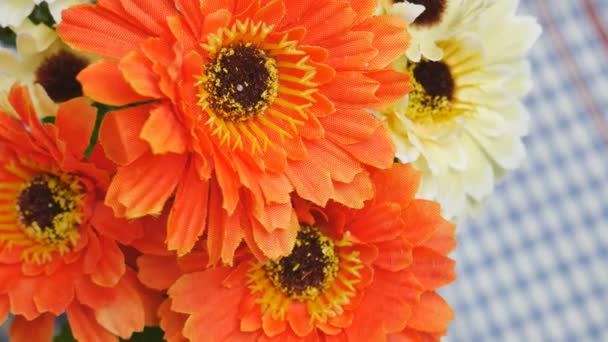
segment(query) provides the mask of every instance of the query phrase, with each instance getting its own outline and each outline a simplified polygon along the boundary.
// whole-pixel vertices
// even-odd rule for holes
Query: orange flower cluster
[[[403,98],[411,88],[408,76],[391,68],[408,46],[407,24],[397,17],[374,15],[376,0],[98,0],[96,4],[77,5],[64,12],[56,31],[72,49],[101,57],[78,73],[84,96],[61,102],[54,120],[39,121],[44,115],[28,88],[15,85],[0,106],[0,321],[12,314],[10,333],[13,341],[47,341],[52,336],[55,317],[65,313],[74,336],[79,341],[117,341],[149,326],[160,325],[168,341],[425,341],[440,339],[454,313],[434,290],[455,280],[453,261],[446,256],[455,247],[454,226],[441,217],[439,204],[414,198],[421,179],[411,166],[394,164],[395,149],[384,123],[369,113]]]

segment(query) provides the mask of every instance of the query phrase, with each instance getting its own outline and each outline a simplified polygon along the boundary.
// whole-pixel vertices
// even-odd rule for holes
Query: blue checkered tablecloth
[[[532,115],[531,132],[526,141],[529,153],[527,161],[521,169],[507,177],[479,217],[470,219],[459,227],[458,236],[459,246],[453,256],[457,261],[458,281],[442,292],[455,309],[456,318],[450,327],[448,341],[608,341],[608,62],[608,0],[530,0],[521,2],[521,12],[536,15],[545,31],[531,53],[535,87],[526,101]]]
[[[531,53],[536,86],[526,101],[532,114],[531,134],[526,140],[529,156],[524,166],[506,178],[479,217],[470,219],[459,227],[458,236],[459,246],[453,256],[457,261],[458,280],[442,292],[456,311],[456,318],[450,327],[448,341],[608,341],[608,0],[529,0],[521,2],[521,12],[537,16],[545,31]],[[0,342],[7,341],[0,335]]]

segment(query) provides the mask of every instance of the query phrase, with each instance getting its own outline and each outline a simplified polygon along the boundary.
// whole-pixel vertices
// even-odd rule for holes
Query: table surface
[[[545,30],[531,54],[535,87],[526,101],[532,116],[530,135],[525,141],[529,152],[528,159],[523,167],[509,176],[499,187],[480,216],[469,220],[459,227],[458,236],[459,246],[453,256],[457,261],[458,280],[442,292],[456,310],[456,320],[451,324],[448,341],[608,341],[608,62],[608,0],[521,1],[521,12],[535,15]]]
[[[535,87],[526,101],[532,115],[530,136],[526,139],[529,155],[526,164],[503,181],[481,215],[461,224],[458,231],[459,246],[453,256],[457,261],[458,280],[442,292],[458,314],[450,327],[448,341],[608,341],[608,62],[608,0],[522,1],[520,12],[536,15],[545,31],[531,53]]]

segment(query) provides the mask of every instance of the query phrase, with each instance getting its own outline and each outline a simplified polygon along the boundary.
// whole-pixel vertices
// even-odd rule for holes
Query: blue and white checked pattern
[[[608,45],[602,45],[599,32],[593,25],[584,5],[586,0],[530,0],[521,2],[521,12],[537,16],[545,31],[531,53],[535,87],[527,101],[532,117],[530,136],[526,139],[529,155],[526,164],[503,182],[480,216],[460,225],[458,232],[459,247],[453,256],[457,261],[458,280],[442,292],[456,312],[456,319],[450,326],[447,341],[608,341],[608,141],[602,140],[601,133],[607,134],[608,109]],[[591,1],[602,22],[604,29],[608,30],[608,0]]]
[[[458,280],[442,292],[456,311],[456,319],[450,326],[447,341],[608,341],[608,142],[601,139],[602,122],[608,122],[608,46],[603,46],[599,35],[583,5],[586,0],[523,0],[521,12],[533,14],[539,18],[545,30],[531,54],[536,86],[526,102],[532,114],[531,136],[526,140],[529,153],[527,163],[504,181],[489,202],[482,215],[461,225],[458,232],[459,247],[453,256],[457,261]],[[606,30],[608,30],[608,0],[591,0]],[[592,116],[594,105],[597,111],[595,121]],[[606,125],[603,133],[608,136]]]

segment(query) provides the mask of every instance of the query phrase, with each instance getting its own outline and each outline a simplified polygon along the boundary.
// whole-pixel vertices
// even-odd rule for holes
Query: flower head
[[[479,13],[487,4],[488,0],[380,0],[380,13],[399,16],[412,23],[409,29],[412,35],[412,41],[406,54],[411,61],[418,62],[423,58],[434,61],[441,59],[444,53],[441,47],[437,45],[439,41],[456,34],[466,27],[466,23],[476,18]]]
[[[30,336],[29,340],[46,340],[51,336],[54,317],[66,312],[75,337],[81,340],[91,340],[89,336],[98,336],[105,341],[120,336],[127,339],[134,331],[143,329],[145,315],[143,301],[134,273],[126,268],[123,255],[116,241],[128,243],[143,234],[142,224],[114,218],[110,209],[103,204],[103,195],[108,185],[111,165],[98,148],[89,158],[85,157],[96,116],[96,110],[82,97],[60,104],[55,125],[40,124],[26,87],[13,86],[0,111],[0,221],[0,266],[2,277],[0,301],[6,304],[2,308],[16,315],[10,334]]]
[[[409,89],[408,77],[389,68],[393,61],[404,52],[408,41],[405,22],[397,18],[373,16],[375,1],[350,1],[324,0],[313,3],[291,0],[201,2],[197,0],[125,1],[118,5],[107,1],[68,10],[57,30],[72,47],[108,57],[84,70],[79,76],[86,94],[101,102],[118,105],[142,101],[146,104],[110,113],[102,125],[100,139],[109,157],[121,166],[110,187],[106,202],[119,216],[134,217],[158,213],[177,188],[169,220],[167,241],[169,248],[183,254],[191,249],[199,236],[206,232],[211,261],[231,262],[236,248],[243,239],[261,257],[275,258],[289,253],[295,242],[298,224],[290,200],[291,192],[322,206],[331,199],[352,207],[361,207],[373,194],[367,166],[386,168],[392,164],[394,149],[384,125],[366,112],[364,108],[380,108],[404,95]],[[330,19],[333,25],[322,25]]]
[[[43,24],[35,24],[27,19],[17,30],[16,51],[9,48],[0,48],[0,89],[7,92],[16,81],[28,86],[37,112],[42,117],[55,115],[57,110],[57,104],[82,95],[82,88],[75,76],[90,63],[91,57],[76,52],[67,47],[59,38],[54,30]]]
[[[420,193],[422,197],[439,201],[446,216],[450,218],[459,218],[477,207],[493,190],[495,178],[519,166],[525,155],[525,151],[521,137],[527,133],[528,115],[520,100],[530,89],[529,67],[524,57],[540,33],[540,27],[532,18],[515,15],[517,0],[499,0],[491,3],[473,20],[458,22],[460,33],[444,35],[437,40],[443,54],[439,60],[423,59],[416,61],[408,60],[404,55],[394,68],[412,76],[413,89],[408,97],[382,110],[378,114],[389,126],[393,140],[397,146],[396,156],[404,163],[412,162],[415,167],[424,173]]]
[[[154,270],[171,263],[160,257],[147,256],[140,261],[140,278],[148,279],[148,283],[157,278],[165,279],[164,286],[174,281],[168,292],[169,299],[161,313],[161,321],[165,328],[174,332],[181,331],[190,341],[257,340],[272,340],[283,341],[293,339],[323,340],[330,337],[346,341],[364,341],[385,340],[391,337],[417,336],[433,340],[444,333],[454,313],[434,290],[454,280],[453,263],[446,255],[455,245],[453,225],[439,217],[439,207],[435,202],[413,199],[419,180],[418,173],[408,166],[396,165],[392,170],[373,172],[373,182],[377,188],[376,197],[367,201],[363,209],[350,209],[331,201],[324,209],[305,200],[295,199],[300,227],[295,246],[289,255],[276,260],[259,261],[248,253],[238,254],[234,267],[196,268],[182,259],[169,268],[171,276],[154,277]]]

